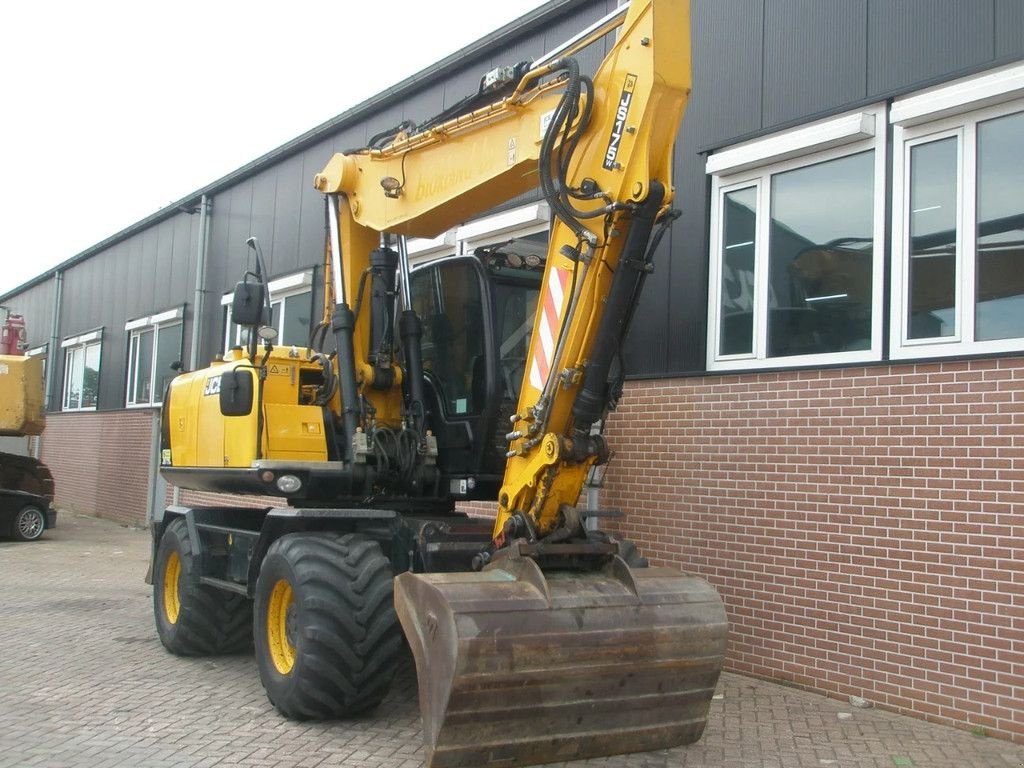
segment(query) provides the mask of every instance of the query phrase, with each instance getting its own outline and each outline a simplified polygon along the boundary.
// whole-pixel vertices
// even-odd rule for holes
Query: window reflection
[[[1024,132],[1024,112],[978,123],[977,168],[977,258],[975,339],[980,340],[1004,339],[1024,336],[1024,199],[1019,191],[1024,187],[1024,155],[1020,148],[1020,140]]]
[[[723,211],[723,226],[719,353],[724,355],[753,353],[754,301],[755,288],[756,186],[725,193]]]
[[[917,339],[953,336],[956,332],[957,236],[958,232],[957,205],[957,137],[951,137],[914,146],[910,149],[910,170],[909,229],[910,241],[908,338]]]
[[[873,232],[873,151],[864,152],[774,175],[771,181],[771,222],[769,240],[768,329],[768,353],[770,357],[869,349],[871,342]]]

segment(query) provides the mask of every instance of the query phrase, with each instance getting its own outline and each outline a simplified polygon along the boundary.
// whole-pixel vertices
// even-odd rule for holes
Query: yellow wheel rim
[[[266,620],[268,645],[272,661],[277,672],[283,675],[289,674],[295,665],[296,650],[289,635],[289,617],[294,615],[294,592],[289,582],[283,579],[276,582],[271,592],[268,604]]]
[[[166,620],[172,625],[177,623],[180,614],[181,606],[179,594],[179,584],[181,572],[181,560],[177,551],[172,551],[165,562],[163,578],[163,605]]]

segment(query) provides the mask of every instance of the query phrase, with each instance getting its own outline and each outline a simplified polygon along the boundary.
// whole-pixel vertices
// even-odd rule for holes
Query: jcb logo
[[[218,395],[221,390],[221,377],[219,376],[208,378],[206,381],[203,393],[204,396]]]
[[[611,132],[603,164],[605,170],[614,170],[617,166],[617,158],[623,133],[624,134],[638,76],[630,74],[626,77]]]

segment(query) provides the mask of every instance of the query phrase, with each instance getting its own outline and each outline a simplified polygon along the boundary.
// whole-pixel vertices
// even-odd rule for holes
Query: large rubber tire
[[[195,656],[240,653],[252,649],[252,601],[243,596],[200,583],[186,523],[183,518],[176,518],[168,524],[158,546],[153,578],[153,599],[156,628],[161,641],[166,649],[176,655]]]
[[[269,700],[282,715],[295,720],[341,718],[361,713],[376,707],[387,693],[395,673],[403,640],[393,605],[393,572],[378,543],[360,534],[289,534],[274,542],[263,561],[255,592],[254,635],[259,674]]]
[[[46,528],[46,519],[45,512],[38,506],[34,504],[28,504],[20,509],[13,518],[12,533],[14,538],[20,541],[34,541],[40,538]]]

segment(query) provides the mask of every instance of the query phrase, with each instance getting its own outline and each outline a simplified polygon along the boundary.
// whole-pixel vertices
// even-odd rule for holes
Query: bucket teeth
[[[703,730],[726,648],[726,617],[719,596],[704,580],[663,568],[630,569],[617,557],[603,571],[543,573],[530,558],[502,558],[480,573],[402,574],[395,581],[395,606],[416,660],[428,768],[452,768],[456,766],[517,766],[668,748],[697,741]]]

